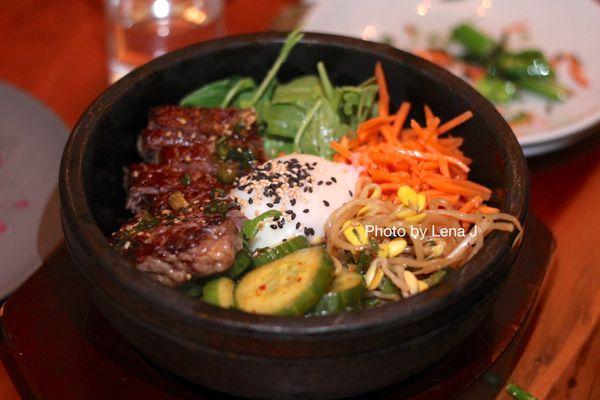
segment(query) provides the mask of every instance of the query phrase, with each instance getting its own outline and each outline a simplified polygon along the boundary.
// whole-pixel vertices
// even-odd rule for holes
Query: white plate
[[[600,121],[600,4],[591,0],[579,0],[566,2],[562,0],[401,0],[326,0],[314,1],[304,21],[304,28],[309,31],[335,33],[358,37],[368,40],[379,41],[387,35],[397,47],[408,51],[425,46],[433,33],[445,38],[453,26],[465,20],[472,23],[498,38],[502,30],[511,24],[523,22],[527,27],[528,35],[514,35],[509,47],[516,49],[530,47],[539,48],[549,56],[565,51],[571,52],[580,58],[590,82],[589,88],[581,88],[572,81],[564,67],[559,67],[557,73],[559,81],[572,90],[574,94],[562,103],[553,103],[550,113],[545,110],[547,102],[537,96],[526,95],[502,111],[504,115],[514,115],[515,110],[532,111],[536,116],[532,122],[514,127],[515,132],[527,155],[541,154],[570,144],[583,136],[578,133]],[[416,26],[417,35],[411,35],[406,33],[406,26]]]
[[[68,136],[68,131],[60,120],[49,110],[36,100],[13,87],[0,83],[0,299],[5,297],[27,279],[58,244],[62,236],[59,219],[57,187],[58,173],[61,155]]]

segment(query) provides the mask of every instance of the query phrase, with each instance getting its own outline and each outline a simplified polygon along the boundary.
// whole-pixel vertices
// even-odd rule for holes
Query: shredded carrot
[[[401,129],[405,122],[407,117],[410,110],[410,103],[404,101],[399,108],[394,118],[392,129],[392,133],[394,137],[398,138]]]
[[[480,205],[479,210],[481,213],[489,214],[498,213],[501,211],[497,208],[488,206],[481,206]]]
[[[379,96],[378,111],[380,116],[389,116],[389,95],[387,85],[382,66],[378,61],[375,68],[375,73],[376,81],[378,85],[379,89]]]
[[[569,74],[574,81],[581,87],[589,87],[589,80],[586,75],[584,69],[579,60],[576,56],[571,53],[563,53],[558,57],[558,61],[562,60],[566,60],[568,63],[568,70]]]
[[[473,117],[473,113],[471,111],[467,111],[447,122],[441,125],[438,129],[439,134],[441,134],[445,133],[468,120]]]
[[[352,152],[351,152],[345,147],[341,144],[332,141],[330,144],[331,148],[334,150],[349,161],[352,161]]]
[[[428,200],[442,199],[457,210],[466,213],[477,212],[490,213],[498,210],[483,203],[491,198],[491,190],[477,183],[469,181],[467,177],[471,160],[463,154],[460,148],[463,142],[462,138],[449,136],[448,132],[464,123],[474,116],[470,110],[442,123],[428,106],[424,106],[425,122],[421,123],[414,119],[407,119],[412,105],[406,101],[402,103],[394,115],[389,115],[390,98],[383,70],[379,62],[375,68],[375,75],[379,88],[379,115],[360,124],[354,138],[343,137],[338,143],[331,143],[331,147],[337,154],[333,157],[336,161],[348,163],[362,167],[361,175],[380,186],[383,193],[382,197],[397,202],[396,192],[400,186],[407,185],[424,194]]]

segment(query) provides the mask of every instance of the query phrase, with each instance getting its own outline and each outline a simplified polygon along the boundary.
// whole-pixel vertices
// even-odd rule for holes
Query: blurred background
[[[535,316],[537,324],[511,378],[542,398],[600,398],[600,382],[597,371],[600,367],[600,297],[598,288],[600,265],[600,215],[595,205],[600,195],[600,1],[516,0],[161,0],[0,0],[0,192],[0,299],[6,297],[35,272],[61,243],[56,186],[58,163],[69,132],[83,111],[106,87],[136,67],[166,53],[191,44],[224,36],[269,30],[288,30],[301,25],[307,30],[343,34],[383,43],[414,53],[451,70],[468,81],[497,105],[514,129],[529,159],[532,182],[532,210],[554,233],[558,247]],[[19,398],[14,379],[0,361],[0,399]],[[477,58],[464,57],[465,48],[475,51],[491,41],[504,49],[504,65],[494,53]],[[455,29],[462,24],[473,30],[465,36]]]

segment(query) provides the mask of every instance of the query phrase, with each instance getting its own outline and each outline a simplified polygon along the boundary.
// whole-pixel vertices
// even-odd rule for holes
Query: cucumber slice
[[[293,253],[298,250],[310,247],[310,245],[304,236],[298,236],[271,248],[267,248],[259,251],[254,259],[254,263],[255,267],[261,266],[279,259]]]
[[[231,308],[234,304],[234,295],[233,297],[235,283],[229,277],[222,277],[210,281],[203,287],[203,300],[208,303],[214,305],[224,308]]]
[[[302,315],[312,308],[328,289],[332,279],[334,267],[330,258],[322,247],[318,246],[299,250],[275,261],[256,268],[243,277],[235,289],[235,302],[237,307],[245,312],[270,315]]]
[[[357,305],[361,302],[363,296],[366,289],[362,275],[355,272],[344,272],[336,277],[332,284],[331,291],[325,294],[319,301],[315,307],[314,313],[318,315],[324,315],[341,312]]]
[[[253,263],[253,259],[250,253],[247,249],[243,248],[237,253],[233,264],[229,271],[229,276],[235,279],[248,269]]]

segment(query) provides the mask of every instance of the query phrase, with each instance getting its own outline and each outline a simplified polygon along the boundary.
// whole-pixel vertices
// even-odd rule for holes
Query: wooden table
[[[600,289],[600,214],[597,203],[600,197],[600,125],[591,130],[591,137],[575,147],[550,155],[530,160],[533,191],[532,209],[553,231],[558,246],[533,317],[533,328],[530,338],[510,380],[526,388],[541,399],[600,399]],[[0,0],[0,55],[0,78],[27,91],[44,102],[58,114],[68,126],[73,126],[79,116],[88,105],[106,86],[105,20],[103,16],[103,0],[74,0],[21,0],[17,2]],[[230,0],[226,2],[225,21],[227,34],[267,30],[285,7],[294,4],[294,0]],[[3,366],[0,362],[0,399],[15,399],[20,398]]]

